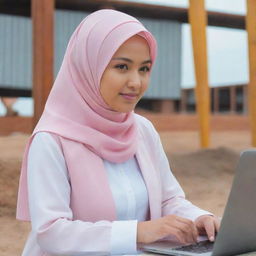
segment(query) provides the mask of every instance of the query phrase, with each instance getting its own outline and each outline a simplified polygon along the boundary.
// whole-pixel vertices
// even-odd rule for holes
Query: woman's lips
[[[120,93],[121,96],[127,100],[133,100],[137,98],[138,96],[138,94],[128,93]]]

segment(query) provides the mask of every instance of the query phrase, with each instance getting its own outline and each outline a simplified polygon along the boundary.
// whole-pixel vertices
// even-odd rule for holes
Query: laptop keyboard
[[[179,251],[183,251],[197,253],[204,253],[209,252],[213,250],[213,247],[214,243],[208,240],[206,241],[202,241],[195,244],[183,246],[175,248],[174,249]]]

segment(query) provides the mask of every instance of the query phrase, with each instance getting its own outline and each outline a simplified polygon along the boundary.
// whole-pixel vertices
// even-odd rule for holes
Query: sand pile
[[[180,183],[185,192],[187,198],[195,204],[220,216],[223,214],[224,209],[230,190],[235,169],[239,159],[239,153],[230,149],[223,147],[219,147],[221,148],[213,149],[201,150],[185,154],[175,154],[169,155],[169,159],[174,174]]]
[[[4,159],[0,159],[0,216],[9,215],[14,215],[16,206],[16,198],[18,186],[21,161],[22,160],[14,158]]]
[[[200,150],[193,152],[185,154],[168,154],[169,161],[174,173],[178,175],[195,176],[199,176],[207,178],[211,175],[219,175],[224,173],[228,173],[233,174],[236,166],[239,159],[239,153],[228,148],[224,147],[220,147],[216,149],[210,149]]]
[[[28,135],[18,134],[13,134],[12,136],[4,137],[0,137],[0,153],[1,151],[0,158],[0,216],[13,215],[15,214],[16,202],[16,198],[18,186],[20,171],[21,161],[25,145],[28,139]]]

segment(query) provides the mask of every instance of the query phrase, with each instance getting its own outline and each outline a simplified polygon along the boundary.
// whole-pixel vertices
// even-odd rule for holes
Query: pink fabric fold
[[[133,112],[127,113],[121,113],[111,110],[105,103],[100,94],[100,80],[105,69],[117,49],[128,39],[134,35],[138,34],[146,39],[150,49],[150,53],[153,64],[156,56],[156,42],[154,38],[137,19],[121,12],[105,9],[93,13],[85,18],[79,25],[71,37],[59,72],[47,101],[44,112],[31,137],[26,148],[22,165],[18,197],[17,214],[17,218],[25,220],[29,220],[28,192],[27,183],[27,156],[33,136],[40,131],[44,131],[52,133],[69,141],[68,146],[68,150],[72,153],[72,142],[75,148],[76,143],[83,145],[80,149],[79,155],[84,157],[78,159],[77,155],[67,154],[69,164],[68,171],[71,172],[76,168],[78,164],[84,168],[90,168],[86,171],[95,171],[96,165],[99,169],[101,159],[105,159],[112,162],[123,162],[134,156],[138,148],[138,128],[136,124]],[[94,164],[94,158],[88,153],[88,149],[97,155],[99,160]],[[78,194],[73,201],[79,202]],[[74,206],[74,209],[79,208],[79,206]],[[80,183],[76,185],[82,187]],[[76,182],[80,182],[78,178]],[[84,177],[81,177],[81,182]]]

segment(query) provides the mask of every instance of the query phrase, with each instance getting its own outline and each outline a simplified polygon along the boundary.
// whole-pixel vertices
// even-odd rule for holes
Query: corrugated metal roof
[[[31,88],[32,82],[32,73],[31,69],[32,65],[32,26],[31,19],[24,17],[16,17],[8,15],[0,15],[0,86],[6,88],[19,88],[26,89]]]
[[[31,19],[22,17],[17,17],[6,15],[0,15],[0,87],[26,89],[32,87],[32,28]],[[180,97],[181,83],[181,24],[165,20],[141,19],[139,18],[142,22],[155,36],[158,42],[158,58],[153,71],[149,89],[145,95],[145,98],[162,98],[171,99]],[[74,30],[83,18],[89,14],[84,12],[56,10],[55,15],[55,61],[54,66],[56,75],[60,67],[65,51],[69,39]]]
[[[158,43],[158,55],[156,63],[152,73],[151,81],[149,89],[145,94],[145,98],[157,98],[161,99],[176,98],[180,98],[181,86],[181,24],[176,22],[165,21],[163,20],[159,21],[151,19],[140,19],[147,29],[152,32],[156,39]]]
[[[55,70],[55,76],[56,76],[61,65],[64,55],[69,39],[77,26],[89,13],[85,12],[71,11],[62,11],[58,10],[56,11],[55,12],[55,66],[54,64]]]

